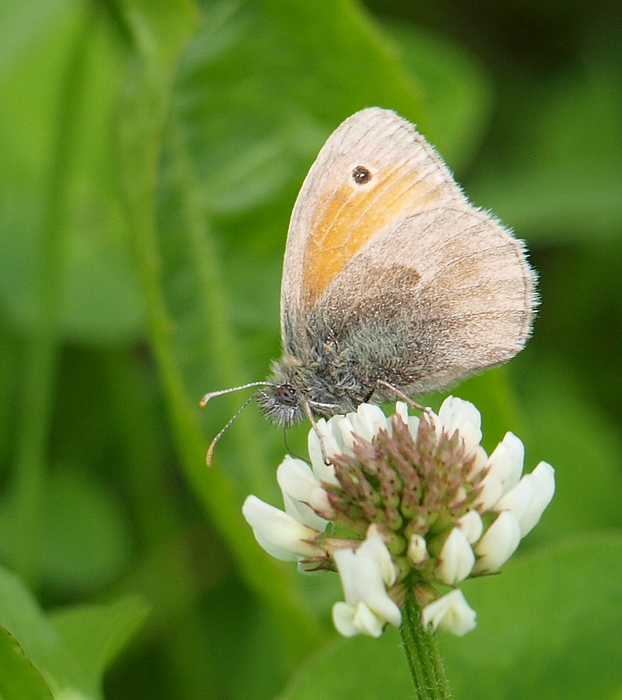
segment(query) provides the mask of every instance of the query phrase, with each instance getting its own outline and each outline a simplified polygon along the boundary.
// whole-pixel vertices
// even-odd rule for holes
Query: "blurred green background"
[[[303,177],[326,137],[346,116],[368,105],[390,108],[416,123],[447,161],[473,202],[492,211],[526,240],[540,277],[541,307],[531,342],[512,363],[452,390],[481,408],[488,450],[511,428],[526,442],[528,471],[542,458],[556,466],[558,491],[551,507],[502,575],[465,585],[466,598],[478,610],[479,628],[463,639],[440,639],[456,698],[622,698],[622,440],[622,317],[622,8],[612,0],[417,2],[409,0],[287,0],[194,2],[190,0],[4,0],[0,5],[0,560],[0,666],[0,696],[7,698],[189,698],[202,700],[412,697],[395,630],[378,639],[337,640],[330,623],[330,605],[341,596],[335,576],[300,577],[293,566],[273,561],[256,544],[239,510],[249,492],[280,505],[273,474],[284,452],[283,437],[252,405],[219,443],[213,468],[204,467],[205,448],[245,398],[244,392],[216,399],[202,412],[197,403],[204,392],[265,378],[270,359],[279,355],[278,286],[288,218]],[[305,426],[291,432],[291,444],[304,451]]]

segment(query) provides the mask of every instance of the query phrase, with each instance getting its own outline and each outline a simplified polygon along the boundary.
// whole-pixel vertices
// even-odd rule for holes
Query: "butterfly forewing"
[[[411,124],[390,111],[374,108],[359,112],[345,121],[328,139],[303,184],[292,215],[285,256],[282,289],[282,329],[285,352],[302,355],[311,335],[318,329],[351,348],[354,359],[372,371],[375,363],[392,366],[399,386],[415,393],[440,388],[462,377],[508,360],[522,347],[529,333],[536,303],[535,276],[526,259],[523,247],[494,217],[470,205],[439,156]]]
[[[303,185],[292,214],[285,256],[281,300],[283,313],[301,323],[324,291],[356,254],[373,240],[400,225],[409,215],[453,201],[460,201],[462,195],[440,159],[411,124],[389,111],[371,107],[348,118],[329,138],[312,167]],[[360,185],[352,173],[361,166],[370,172],[370,179]]]

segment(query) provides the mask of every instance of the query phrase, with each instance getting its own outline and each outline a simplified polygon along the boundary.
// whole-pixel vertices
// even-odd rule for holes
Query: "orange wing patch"
[[[443,197],[443,180],[424,175],[413,169],[411,165],[405,164],[397,168],[386,168],[373,174],[372,181],[365,185],[358,185],[350,178],[334,191],[326,193],[318,200],[304,254],[303,292],[304,304],[313,305],[324,291],[354,256],[361,249],[377,234],[392,225],[396,228],[406,217],[436,206]]]

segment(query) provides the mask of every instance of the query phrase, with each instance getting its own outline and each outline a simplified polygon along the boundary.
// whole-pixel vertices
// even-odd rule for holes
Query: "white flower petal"
[[[324,531],[329,520],[322,517],[317,513],[330,514],[331,510],[326,491],[322,488],[321,484],[315,477],[310,467],[301,460],[287,455],[277,470],[277,480],[281,489],[285,506],[285,511],[300,522],[319,531]]]
[[[301,523],[290,515],[270,505],[251,495],[244,502],[242,511],[245,518],[252,528],[256,539],[263,549],[277,559],[288,561],[295,560],[299,557],[305,558],[323,555],[321,548],[304,541],[317,534],[315,530]]]
[[[529,507],[535,495],[535,482],[531,474],[527,474],[509,491],[495,504],[493,510],[499,512],[511,512],[520,524],[521,519]]]
[[[481,465],[489,471],[481,484],[481,491],[476,501],[476,506],[482,511],[491,510],[502,496],[518,483],[523,470],[524,448],[522,441],[509,431],[497,446],[486,462]]]
[[[489,458],[488,463],[490,469],[489,473],[494,475],[501,483],[503,487],[503,493],[505,493],[515,486],[519,481],[523,470],[524,456],[524,446],[521,440],[511,432],[507,432],[503,439],[497,446]]]
[[[418,416],[409,416],[408,423],[409,431],[414,441],[416,441],[418,431],[419,427],[420,419]]]
[[[463,516],[457,520],[457,525],[464,534],[467,540],[471,545],[478,541],[482,534],[483,530],[483,523],[481,517],[477,511],[473,510],[468,512]]]
[[[471,572],[475,563],[475,556],[471,547],[465,535],[459,528],[455,527],[447,538],[441,550],[435,572],[437,579],[443,583],[452,586],[465,579]]]
[[[519,521],[520,528],[522,537],[529,533],[538,522],[542,514],[552,499],[555,489],[555,481],[554,470],[552,466],[545,462],[540,462],[530,475],[533,479],[534,483],[534,497],[529,506]]]
[[[521,539],[519,523],[511,513],[506,511],[499,514],[499,515],[474,548],[475,553],[478,558],[473,569],[473,573],[491,573],[498,570],[516,550]]]
[[[483,480],[480,487],[480,491],[475,500],[474,507],[483,512],[491,510],[503,495],[503,484],[494,475],[489,473]]]
[[[337,550],[333,556],[342,584],[347,605],[354,606],[362,602],[381,620],[397,626],[401,623],[401,614],[399,608],[387,594],[385,585],[390,585],[395,579],[396,573],[387,548],[379,537],[370,537],[355,551],[351,549]]]
[[[358,408],[356,412],[347,414],[347,418],[350,420],[356,434],[370,442],[380,429],[388,430],[387,418],[383,412],[378,406],[371,404],[363,403]]]
[[[430,557],[427,549],[427,544],[425,538],[420,535],[415,534],[410,537],[407,549],[407,556],[412,563],[419,564]]]
[[[353,621],[356,612],[354,607],[342,601],[339,601],[332,606],[332,617],[333,623],[337,631],[343,636],[348,637],[352,637],[360,633],[360,630],[355,626]]]
[[[377,617],[368,607],[364,602],[360,602],[353,606],[343,602],[338,602],[333,605],[332,612],[332,617],[335,627],[339,633],[346,637],[352,637],[358,634],[364,634],[377,638],[381,636],[385,623],[385,621]]]
[[[367,532],[365,541],[357,551],[359,555],[374,560],[377,564],[380,570],[383,582],[390,587],[396,580],[398,572],[393,562],[389,551],[381,537],[374,532],[375,525],[371,525]]]
[[[481,427],[481,416],[479,412],[473,404],[453,396],[449,396],[444,401],[439,411],[438,417],[443,428],[451,436],[457,429],[464,442],[467,452],[472,452],[478,447],[482,437]]]
[[[342,446],[335,437],[334,432],[324,419],[320,419],[316,424],[317,428],[313,427],[309,432],[308,437],[308,449],[312,465],[312,469],[318,480],[337,485],[338,483],[334,473],[334,468],[331,464],[326,464],[319,437],[318,432],[322,435],[322,444],[324,447],[326,458],[330,460],[331,457],[344,451]]]
[[[403,422],[407,425],[409,424],[409,419],[410,417],[408,411],[408,407],[406,403],[402,401],[397,401],[395,408],[395,413],[400,416]]]
[[[350,419],[354,414],[351,413],[346,416],[336,416],[331,419],[334,431],[338,436],[339,441],[344,444],[344,450],[348,454],[352,454],[352,450],[354,445],[356,430]]]
[[[440,629],[451,632],[459,637],[476,628],[476,613],[468,604],[461,591],[456,589],[426,606],[422,609],[422,626],[430,632]]]
[[[352,549],[343,549],[335,552],[333,556],[339,573],[344,594],[345,600],[349,605],[355,604],[359,599],[357,584],[357,577],[358,573],[357,568],[356,552]]]

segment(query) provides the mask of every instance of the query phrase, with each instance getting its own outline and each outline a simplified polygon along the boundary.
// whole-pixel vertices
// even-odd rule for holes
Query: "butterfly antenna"
[[[205,407],[210,400],[214,397],[230,393],[240,390],[252,387],[259,386],[269,386],[273,384],[271,382],[261,381],[253,382],[235,387],[206,393],[202,398],[200,402],[200,407]]]
[[[214,438],[210,444],[206,456],[206,462],[207,466],[211,466],[214,449],[217,443],[232,424],[240,415],[249,404],[253,400],[254,396],[250,396],[244,403]],[[237,387],[240,388],[247,388],[245,387]],[[251,384],[246,386],[252,386]],[[226,391],[221,393],[227,393]]]

